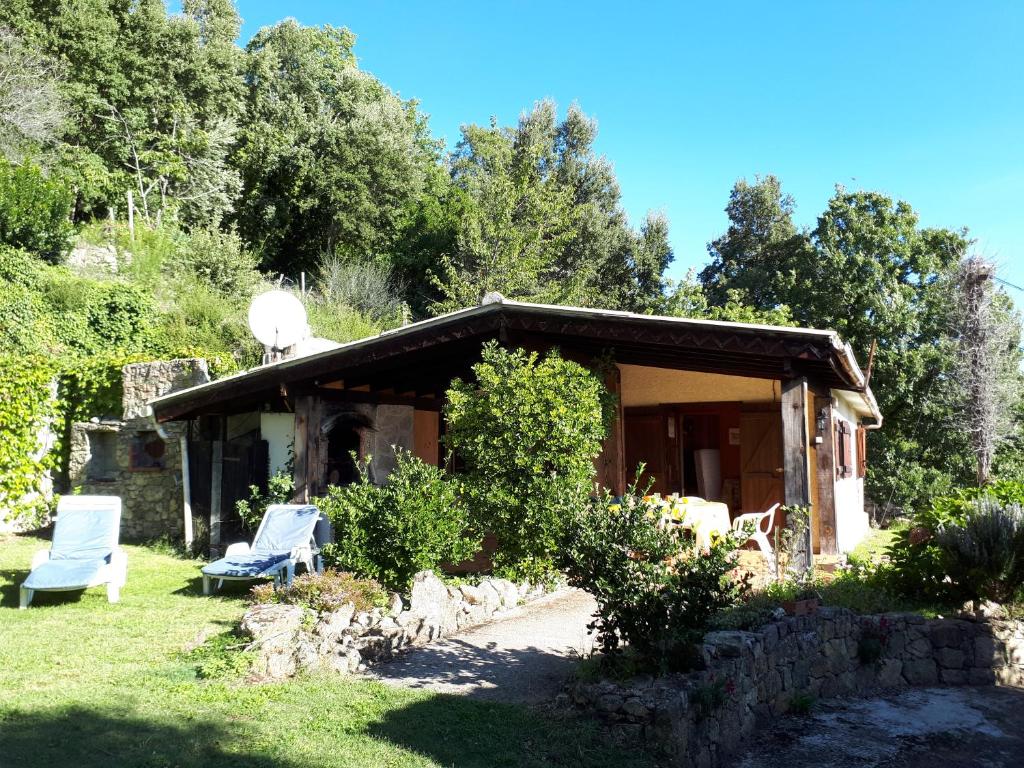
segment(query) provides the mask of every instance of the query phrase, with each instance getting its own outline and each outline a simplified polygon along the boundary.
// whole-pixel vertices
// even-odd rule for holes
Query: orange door
[[[741,498],[744,512],[762,512],[775,503],[783,503],[784,495],[781,414],[776,412],[741,413],[740,421],[741,485]]]

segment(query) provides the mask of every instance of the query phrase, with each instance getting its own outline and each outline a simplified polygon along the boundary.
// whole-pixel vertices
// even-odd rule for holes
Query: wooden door
[[[634,481],[638,465],[643,463],[645,468],[638,490],[644,490],[648,481],[652,481],[651,492],[670,493],[671,479],[667,460],[666,429],[663,415],[659,412],[631,413],[627,410],[624,417],[625,478],[627,485]]]
[[[740,421],[741,485],[741,499],[744,513],[764,511],[773,504],[784,502],[783,461],[781,415],[777,412],[753,412],[741,414]]]

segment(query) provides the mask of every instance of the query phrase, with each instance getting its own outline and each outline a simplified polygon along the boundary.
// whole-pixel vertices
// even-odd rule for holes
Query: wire
[[[1016,290],[1024,292],[1024,288],[999,277],[994,277],[995,281],[1003,285],[1016,289]]]

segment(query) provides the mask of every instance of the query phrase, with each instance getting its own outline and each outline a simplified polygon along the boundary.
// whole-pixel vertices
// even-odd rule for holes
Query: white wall
[[[271,475],[280,472],[285,472],[293,449],[295,433],[295,418],[293,413],[260,413],[260,426],[261,438],[268,442],[270,471]]]
[[[837,534],[837,545],[840,552],[848,552],[855,548],[868,533],[870,528],[868,515],[864,508],[864,478],[858,478],[855,471],[853,476],[848,478],[837,478],[835,484],[835,498]],[[833,390],[832,395],[836,404],[834,411],[836,417],[850,424],[852,445],[853,467],[858,466],[857,443],[855,436],[858,420],[854,403],[850,402],[847,393]]]

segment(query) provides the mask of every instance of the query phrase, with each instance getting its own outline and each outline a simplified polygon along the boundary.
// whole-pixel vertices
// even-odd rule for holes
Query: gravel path
[[[368,676],[396,686],[419,688],[489,700],[513,703],[537,703],[553,698],[560,690],[580,654],[589,652],[592,644],[586,628],[597,606],[590,594],[574,589],[565,589],[516,609],[500,620],[469,629],[459,634],[407,653],[372,670]]]
[[[1024,689],[980,687],[972,688],[919,689],[863,700],[831,700],[816,704],[808,716],[783,718],[755,737],[748,752],[733,761],[732,768],[926,768],[1018,768],[1024,764]]]

